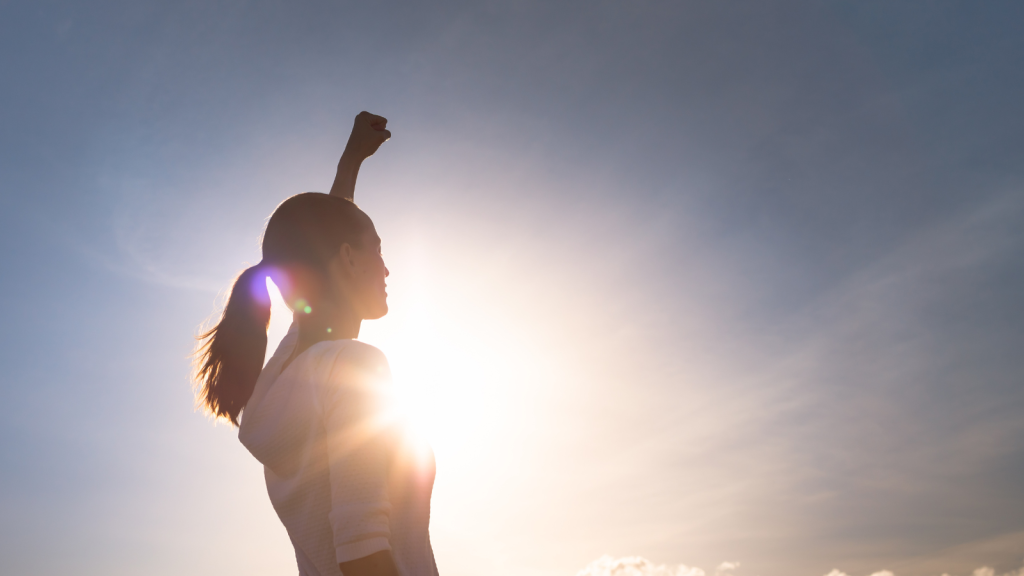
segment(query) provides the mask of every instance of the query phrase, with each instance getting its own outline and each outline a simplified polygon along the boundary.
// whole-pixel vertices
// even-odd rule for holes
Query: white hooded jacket
[[[338,564],[389,549],[402,576],[438,576],[428,535],[430,500],[434,476],[434,456],[408,440],[388,403],[390,372],[385,357],[377,348],[351,339],[319,342],[299,355],[282,371],[282,366],[294,349],[298,334],[294,324],[257,380],[254,392],[243,410],[238,438],[263,465],[270,499],[294,546],[301,576],[341,576]]]

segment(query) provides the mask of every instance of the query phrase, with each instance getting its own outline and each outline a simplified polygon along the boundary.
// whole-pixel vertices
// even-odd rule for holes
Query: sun
[[[422,444],[428,444],[438,456],[452,462],[465,460],[468,455],[480,452],[481,445],[496,434],[508,416],[508,403],[503,397],[510,384],[507,358],[495,347],[501,345],[500,325],[487,320],[482,314],[485,302],[476,308],[461,300],[456,308],[451,302],[441,301],[430,291],[418,286],[394,296],[403,304],[394,308],[385,321],[365,322],[359,339],[380,348],[388,358],[393,378],[392,399],[406,429]],[[277,288],[268,280],[272,306],[271,322],[268,332],[268,359],[287,331],[293,317]],[[453,308],[462,312],[453,314]]]
[[[392,370],[396,400],[411,429],[443,456],[470,451],[479,439],[490,434],[503,418],[504,414],[496,393],[498,385],[494,368],[501,365],[502,359],[470,327],[463,324],[456,318],[441,315],[445,309],[421,294],[392,319],[389,326],[382,325],[380,330],[367,330],[366,341],[382,349],[388,357]]]

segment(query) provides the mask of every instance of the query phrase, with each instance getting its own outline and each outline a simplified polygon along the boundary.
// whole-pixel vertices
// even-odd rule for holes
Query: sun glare
[[[364,323],[360,339],[381,349],[387,356],[392,370],[397,408],[407,421],[405,426],[433,448],[438,457],[452,464],[474,460],[470,455],[480,453],[484,443],[494,439],[509,417],[510,399],[507,392],[510,388],[513,369],[508,360],[508,329],[500,330],[502,323],[486,316],[484,303],[460,301],[456,304],[421,283],[409,286],[404,292],[391,287],[393,301],[402,303],[394,308],[385,321]],[[275,285],[268,279],[272,305],[271,321],[268,333],[268,359],[287,331],[293,317]],[[504,353],[494,348],[503,345]]]
[[[388,325],[374,326],[366,331],[365,339],[383,350],[389,358],[400,408],[410,421],[410,427],[423,437],[441,457],[463,455],[474,452],[483,439],[494,435],[506,417],[507,402],[502,402],[502,391],[507,389],[502,375],[503,357],[486,344],[492,340],[473,328],[480,327],[463,323],[461,318],[443,314],[449,307],[437,301],[424,285],[415,286]]]

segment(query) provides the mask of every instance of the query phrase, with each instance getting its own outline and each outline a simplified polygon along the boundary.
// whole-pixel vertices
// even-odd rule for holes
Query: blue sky
[[[6,573],[162,574],[287,573],[294,569],[288,542],[267,501],[259,468],[230,431],[193,412],[187,358],[197,326],[216,311],[217,297],[246,262],[257,262],[261,225],[279,201],[296,192],[328,189],[354,113],[364,109],[385,115],[395,136],[363,168],[356,200],[377,222],[389,267],[392,314],[364,327],[365,338],[386,352],[399,382],[422,403],[439,462],[432,531],[439,566],[444,574],[574,574],[600,557],[642,556],[659,565],[714,568],[736,561],[735,576],[824,575],[835,567],[853,576],[889,569],[898,576],[966,574],[985,564],[1004,574],[1024,561],[1024,305],[1024,137],[1023,8],[1012,2],[749,2],[331,4],[0,2],[0,313],[4,319],[0,416],[0,569]]]

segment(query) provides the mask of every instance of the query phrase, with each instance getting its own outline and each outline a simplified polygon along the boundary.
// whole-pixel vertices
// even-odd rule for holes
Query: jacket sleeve
[[[331,494],[331,508],[329,516],[338,563],[354,560],[390,548],[389,516],[391,507],[388,496],[387,481],[391,447],[384,391],[390,379],[386,358],[375,348],[352,340],[345,344],[334,358],[324,392],[323,412],[326,436]]]

